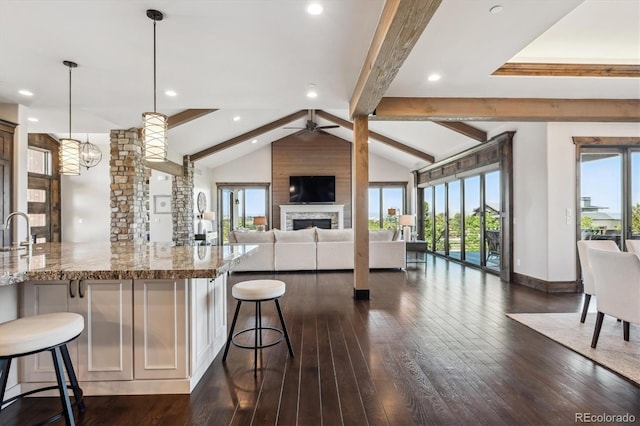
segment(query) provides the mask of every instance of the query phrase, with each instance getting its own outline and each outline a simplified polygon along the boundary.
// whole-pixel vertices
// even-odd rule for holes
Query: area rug
[[[580,313],[544,313],[542,314],[507,314],[507,316],[605,367],[623,376],[640,385],[640,327],[631,323],[630,332],[630,341],[626,343],[623,339],[622,323],[609,316],[605,317],[596,349],[590,348],[594,327],[596,313],[589,313],[584,324],[579,322]]]

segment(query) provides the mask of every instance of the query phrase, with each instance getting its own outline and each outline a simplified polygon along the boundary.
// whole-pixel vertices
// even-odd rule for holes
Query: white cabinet
[[[68,347],[77,376],[80,381],[132,380],[133,376],[132,361],[133,348],[132,341],[132,280],[82,280],[78,281],[29,281],[24,284],[23,311],[22,316],[28,316],[53,312],[78,312],[85,318],[85,328],[79,338],[71,342]],[[22,358],[22,381],[29,382],[56,381],[50,354],[45,352]]]
[[[206,370],[226,341],[227,326],[226,321],[226,275],[222,275],[215,279],[196,278],[190,280],[190,308],[192,312],[191,317],[191,377],[199,379]]]
[[[68,344],[69,351],[77,376],[86,395],[177,393],[188,393],[195,387],[226,341],[226,274],[214,279],[143,280],[28,281],[23,284],[22,310],[21,317],[53,312],[78,312],[85,318],[85,328],[79,337]],[[21,358],[20,379],[26,390],[37,387],[44,382],[56,382],[50,353],[45,352]]]
[[[188,332],[186,280],[159,280],[135,280],[134,285],[134,314],[136,319],[134,329],[134,363],[135,379],[175,379],[188,377],[188,353],[187,336]]]

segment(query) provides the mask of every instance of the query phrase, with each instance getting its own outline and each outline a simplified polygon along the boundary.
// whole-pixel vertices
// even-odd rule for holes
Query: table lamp
[[[215,219],[215,212],[209,211],[204,211],[202,215],[202,219],[205,220],[213,222]],[[212,230],[213,228],[213,223],[212,225]]]
[[[411,226],[415,225],[415,215],[400,215],[399,218],[399,225],[403,226],[403,239],[406,241],[410,241],[411,230]]]
[[[253,222],[255,226],[256,224],[256,229],[261,232],[265,232],[265,225],[267,225],[267,220],[265,216],[255,216]]]

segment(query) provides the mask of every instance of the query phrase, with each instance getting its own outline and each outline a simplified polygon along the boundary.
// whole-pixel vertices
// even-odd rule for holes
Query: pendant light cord
[[[71,114],[72,106],[71,108],[72,97],[71,99],[72,93],[71,95],[72,89],[71,90],[72,79],[71,75],[72,71],[72,67],[70,64],[69,69],[69,139],[72,139],[71,134],[72,124],[71,119],[72,119]]]
[[[155,114],[156,111],[156,23],[157,23],[156,19],[153,19],[153,73],[154,75],[153,80],[154,100],[154,104],[153,108]]]

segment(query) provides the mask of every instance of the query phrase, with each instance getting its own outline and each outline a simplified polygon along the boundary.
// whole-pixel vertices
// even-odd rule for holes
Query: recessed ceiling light
[[[233,119],[233,121],[237,121],[236,122],[240,120],[242,118],[239,116],[234,116]]]
[[[441,76],[438,74],[430,74],[427,79],[431,82],[435,82],[441,79]]]
[[[323,10],[323,6],[321,4],[317,3],[312,3],[307,6],[306,10],[308,14],[313,15],[318,15],[322,14]]]
[[[32,92],[28,90],[22,89],[23,90],[19,90],[18,93],[24,96],[26,96],[30,97],[34,95],[33,92]]]
[[[38,122],[39,120],[38,118],[32,117],[28,117],[28,121],[33,122]]]
[[[253,144],[257,143],[259,141],[256,139],[254,139],[250,142]]]
[[[177,96],[177,92],[176,92],[173,90],[166,90],[165,92],[165,96],[166,95],[170,97],[174,97]]]
[[[498,14],[503,11],[503,6],[499,5],[494,5],[496,6],[491,7],[489,11],[490,11],[491,14]]]
[[[307,92],[306,96],[312,99],[317,98],[318,94],[315,90],[311,89]]]

